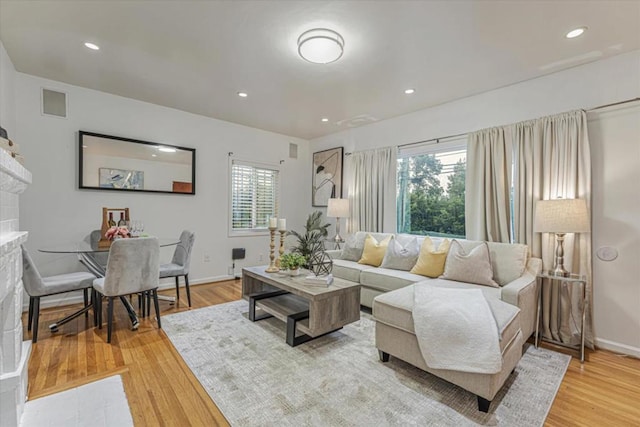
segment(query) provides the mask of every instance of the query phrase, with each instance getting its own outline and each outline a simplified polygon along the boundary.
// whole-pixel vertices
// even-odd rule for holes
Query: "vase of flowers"
[[[113,240],[121,238],[126,238],[130,237],[130,234],[126,226],[114,226],[110,228],[109,228],[105,234],[105,238],[109,240]]]
[[[287,271],[290,275],[295,276],[299,274],[300,268],[306,264],[306,259],[303,255],[296,253],[284,253],[280,258],[280,265],[281,269]]]

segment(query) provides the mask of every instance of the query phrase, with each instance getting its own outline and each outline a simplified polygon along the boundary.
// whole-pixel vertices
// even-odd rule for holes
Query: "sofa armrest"
[[[336,250],[325,250],[325,253],[328,254],[331,259],[341,259],[341,256],[342,250],[338,249]]]
[[[521,327],[522,332],[526,340],[535,330],[535,323],[537,315],[537,300],[538,296],[537,289],[537,281],[536,276],[541,271],[542,263],[541,259],[537,258],[530,258],[527,264],[525,271],[522,276],[502,287],[501,294],[501,299],[506,302],[519,307],[521,311],[520,315]]]

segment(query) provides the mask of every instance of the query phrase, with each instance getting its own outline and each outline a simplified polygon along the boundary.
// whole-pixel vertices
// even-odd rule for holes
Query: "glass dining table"
[[[110,247],[99,247],[96,242],[85,240],[78,242],[73,242],[61,243],[57,245],[46,246],[38,249],[40,252],[58,254],[73,254],[77,255],[78,259],[88,270],[99,278],[105,277],[107,261]],[[71,314],[56,322],[49,325],[50,332],[58,332],[58,327],[89,311],[93,306],[93,300],[90,304],[78,311]],[[119,297],[127,311],[132,324],[132,330],[138,329],[139,323],[138,317],[129,300],[124,297]],[[160,247],[167,247],[174,246],[180,243],[179,239],[175,238],[158,238]],[[166,296],[159,296],[159,298],[171,302],[175,302],[175,298]]]

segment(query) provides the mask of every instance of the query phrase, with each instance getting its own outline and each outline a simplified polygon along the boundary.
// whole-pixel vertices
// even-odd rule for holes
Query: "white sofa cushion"
[[[371,269],[376,269],[376,267],[368,266],[370,265],[358,264],[357,262],[353,261],[338,259],[333,259],[332,273],[334,277],[358,283],[360,282],[360,277],[361,271]]]
[[[469,252],[481,244],[486,243],[489,249],[493,273],[493,278],[501,287],[518,278],[524,273],[528,259],[528,245],[513,243],[489,242],[466,240],[461,239],[457,240],[467,252]]]
[[[361,271],[360,278],[360,283],[364,286],[385,292],[397,289],[409,285],[418,281],[424,280],[424,276],[419,275],[404,271],[378,267]]]
[[[407,271],[411,270],[415,265],[419,255],[420,247],[416,236],[398,234],[396,238],[391,240],[387,248],[384,258],[380,267],[398,270]]]
[[[466,251],[458,240],[454,239],[451,244],[446,261],[444,273],[440,278],[494,287],[500,287],[493,279],[493,273],[489,250],[485,241],[470,251]]]

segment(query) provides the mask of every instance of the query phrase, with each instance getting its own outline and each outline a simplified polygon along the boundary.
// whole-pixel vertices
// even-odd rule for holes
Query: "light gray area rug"
[[[248,301],[238,301],[162,317],[163,328],[181,355],[230,423],[234,426],[385,426],[429,425],[446,426],[490,425],[517,426],[538,426],[543,424],[570,361],[570,356],[529,346],[515,371],[492,403],[488,414],[479,412],[475,395],[392,357],[389,363],[380,363],[374,343],[374,322],[368,314],[362,313],[361,320],[331,334],[293,348],[284,343],[285,323],[273,318],[253,323],[247,319]]]

